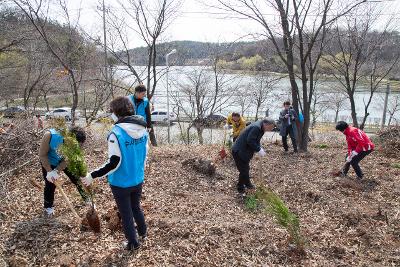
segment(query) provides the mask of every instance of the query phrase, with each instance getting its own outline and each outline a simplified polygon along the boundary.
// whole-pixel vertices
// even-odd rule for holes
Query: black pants
[[[134,222],[136,222],[138,233],[141,236],[145,236],[147,232],[147,227],[145,221],[144,214],[141,208],[140,202],[142,190],[142,183],[138,185],[133,187],[124,188],[113,186],[111,184],[111,189],[118,208],[121,216],[124,232],[125,236],[129,243],[135,246],[139,244],[136,233]]]
[[[249,161],[245,161],[240,157],[238,152],[232,152],[233,157],[237,168],[239,172],[239,178],[237,186],[238,190],[242,190],[245,189],[246,186],[249,187],[251,186],[250,175],[249,173],[250,169],[250,163]]]
[[[284,132],[282,136],[282,140],[283,146],[285,151],[288,151],[287,136],[289,135],[291,139],[293,147],[295,152],[297,152],[297,143],[295,134],[294,130],[293,125],[289,125],[286,127],[286,131]]]
[[[363,151],[357,155],[353,157],[351,161],[348,163],[347,161],[343,169],[343,172],[346,176],[350,168],[350,166],[352,166],[358,178],[363,178],[363,173],[359,165],[360,162],[368,155],[373,151],[371,150],[367,151]]]
[[[56,188],[55,184],[54,184],[50,182],[46,179],[47,173],[47,172],[42,166],[42,171],[43,177],[45,181],[44,196],[44,208],[52,208],[54,205],[54,193]],[[76,187],[79,193],[85,202],[88,197],[88,196],[81,183],[79,177],[76,177],[72,174],[66,169],[62,172],[64,172],[70,180]],[[55,166],[51,166],[52,170],[53,169],[57,168]]]

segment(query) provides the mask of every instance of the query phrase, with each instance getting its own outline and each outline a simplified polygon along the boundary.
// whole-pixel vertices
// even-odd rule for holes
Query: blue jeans
[[[138,246],[139,244],[137,237],[136,230],[134,224],[136,222],[138,233],[141,236],[145,236],[147,233],[147,227],[145,221],[144,214],[140,204],[142,189],[142,183],[133,187],[123,188],[110,185],[112,192],[122,219],[123,228],[125,236],[129,243],[135,245],[133,246]]]

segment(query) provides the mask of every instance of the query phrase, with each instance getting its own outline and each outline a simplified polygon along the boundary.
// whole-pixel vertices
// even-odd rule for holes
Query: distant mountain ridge
[[[209,58],[219,50],[218,54],[225,60],[231,61],[236,60],[242,57],[250,57],[259,54],[265,54],[265,49],[264,49],[261,41],[225,43],[215,43],[192,41],[172,41],[158,44],[157,57],[157,65],[165,65],[165,55],[173,49],[177,49],[177,53],[171,59],[171,63],[175,65],[201,65],[203,61]],[[129,50],[130,55],[135,65],[145,65],[147,61],[147,47],[139,47]],[[122,51],[121,54],[125,54]]]

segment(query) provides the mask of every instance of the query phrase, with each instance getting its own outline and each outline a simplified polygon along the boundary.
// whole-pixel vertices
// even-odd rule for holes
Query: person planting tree
[[[44,196],[44,203],[45,215],[50,217],[54,215],[54,194],[56,187],[55,182],[59,177],[58,172],[62,171],[67,175],[70,180],[76,187],[83,200],[87,202],[89,198],[81,184],[78,176],[74,175],[67,167],[67,162],[59,152],[60,148],[64,142],[64,138],[58,130],[53,128],[45,132],[41,141],[39,152],[39,156],[42,168],[43,177],[45,181]],[[80,145],[84,143],[86,139],[86,135],[83,129],[79,127],[72,127],[69,131],[76,139]]]
[[[134,108],[136,116],[137,115],[139,115],[143,117],[146,124],[147,129],[152,129],[151,114],[150,103],[147,97],[146,96],[147,89],[146,89],[145,85],[141,84],[135,87],[135,92],[133,95],[129,95],[128,98],[131,102]]]
[[[294,151],[294,153],[297,153],[297,139],[296,141],[297,129],[296,124],[297,116],[296,112],[292,107],[290,101],[285,101],[284,104],[284,108],[280,113],[279,117],[280,127],[280,134],[282,137],[282,141],[283,147],[286,153],[288,151],[287,136],[289,135],[291,139]]]
[[[231,125],[232,126],[233,134],[232,133],[233,138],[233,142],[235,142],[238,137],[239,137],[240,133],[244,130],[246,126],[246,122],[242,116],[238,113],[234,112],[228,116],[226,124],[224,127],[224,129],[229,129],[229,125]]]
[[[94,178],[108,176],[108,181],[117,206],[121,216],[124,232],[127,242],[125,249],[130,250],[135,250],[139,249],[141,242],[146,238],[147,232],[147,228],[143,212],[141,208],[140,202],[144,177],[145,164],[148,147],[148,134],[146,130],[146,123],[141,116],[134,115],[134,108],[131,102],[125,97],[118,97],[110,103],[111,115],[115,123],[108,137],[108,150],[109,158],[107,163],[102,167],[89,173],[86,177],[82,178],[82,182],[87,186],[91,184]],[[136,222],[139,239],[137,237],[136,230],[134,224]]]
[[[240,194],[244,194],[246,189],[253,189],[254,185],[251,183],[249,171],[250,171],[250,162],[255,153],[262,157],[263,157],[267,154],[262,147],[260,142],[265,132],[274,130],[275,124],[274,120],[269,118],[264,119],[253,123],[244,130],[239,136],[234,144],[232,148],[232,154],[237,168],[239,172],[239,177],[237,185],[237,189]]]
[[[358,178],[358,179],[362,179],[364,175],[359,165],[362,160],[374,150],[375,146],[373,142],[368,137],[365,132],[355,127],[349,126],[345,121],[339,121],[336,126],[336,130],[341,131],[346,137],[348,148],[348,152],[346,158],[346,162],[343,168],[340,173],[343,178],[347,175],[351,165],[352,166]]]

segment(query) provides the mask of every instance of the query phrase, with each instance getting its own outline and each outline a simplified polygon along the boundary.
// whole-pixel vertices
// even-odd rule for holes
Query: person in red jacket
[[[355,127],[349,126],[345,121],[339,121],[336,126],[336,130],[341,131],[346,137],[348,148],[348,153],[346,159],[346,163],[342,171],[342,175],[346,176],[351,166],[352,166],[358,178],[361,179],[363,178],[363,173],[359,165],[360,161],[368,155],[374,150],[375,146],[366,134],[365,132]]]

